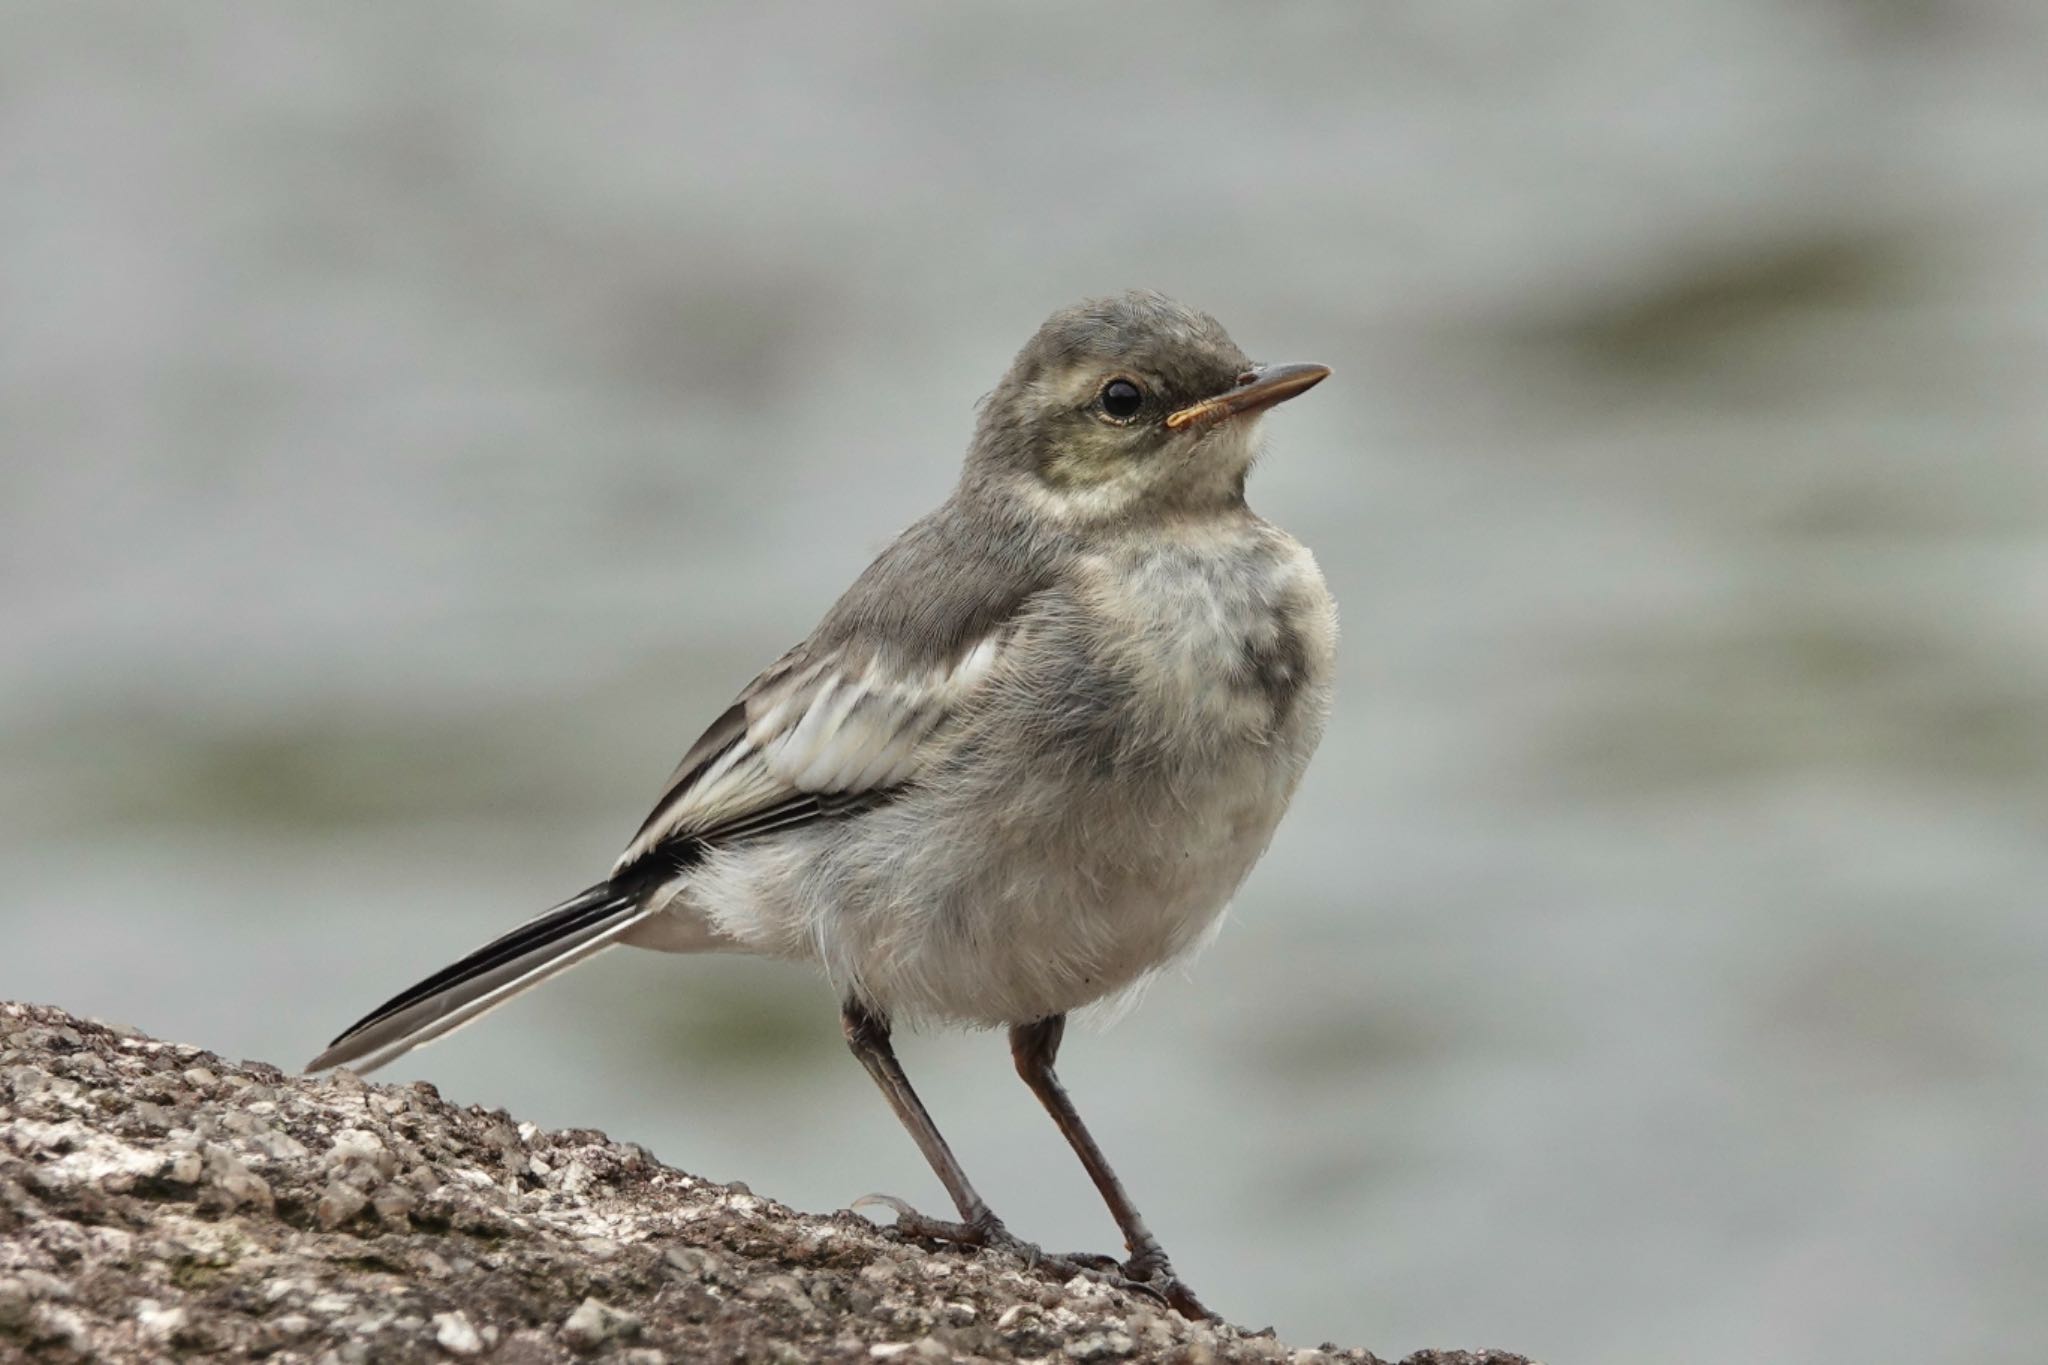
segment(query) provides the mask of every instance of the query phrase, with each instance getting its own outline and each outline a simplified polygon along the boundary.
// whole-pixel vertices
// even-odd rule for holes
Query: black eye
[[[1144,393],[1137,384],[1126,378],[1111,379],[1103,388],[1098,399],[1101,410],[1106,416],[1119,421],[1127,420],[1136,415],[1144,402]]]

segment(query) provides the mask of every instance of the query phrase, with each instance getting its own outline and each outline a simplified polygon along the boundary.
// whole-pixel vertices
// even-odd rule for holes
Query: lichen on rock
[[[0,1359],[136,1362],[183,1358],[343,1364],[476,1359],[520,1365],[587,1360],[652,1365],[668,1361],[1375,1361],[1363,1350],[1293,1350],[1268,1335],[1183,1320],[1156,1304],[1086,1280],[1055,1284],[1010,1257],[920,1248],[849,1213],[817,1217],[663,1166],[642,1149],[584,1130],[547,1132],[498,1112],[447,1104],[429,1085],[372,1086],[347,1073],[311,1080],[73,1017],[55,1008],[0,1003]],[[1423,1352],[1410,1365],[1521,1365],[1518,1355]]]

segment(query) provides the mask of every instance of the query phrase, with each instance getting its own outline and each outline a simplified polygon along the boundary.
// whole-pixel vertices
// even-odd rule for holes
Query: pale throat
[[[1201,434],[1190,447],[1169,450],[1151,460],[1122,463],[1099,478],[1046,480],[1033,475],[1022,480],[1022,497],[1035,512],[1069,524],[1118,519],[1148,512],[1167,514],[1240,506],[1245,476],[1261,449],[1263,414],[1227,420]]]

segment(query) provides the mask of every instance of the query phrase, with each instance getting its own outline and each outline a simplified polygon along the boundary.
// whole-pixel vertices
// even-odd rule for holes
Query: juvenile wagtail
[[[1079,1117],[1053,1070],[1067,1013],[1121,992],[1202,945],[1273,834],[1326,723],[1336,626],[1334,605],[1310,552],[1246,507],[1245,477],[1259,451],[1262,413],[1325,379],[1326,366],[1252,364],[1214,319],[1151,292],[1132,292],[1056,312],[1025,346],[982,408],[957,488],[873,561],[807,638],[757,677],[692,746],[608,878],[398,994],[346,1030],[309,1067],[374,1069],[615,943],[674,952],[741,951],[817,964],[840,997],[845,1036],[954,1201],[959,1222],[930,1218],[887,1196],[905,1235],[1022,1251],[1063,1274],[1086,1268],[1204,1316]],[[977,1193],[901,1070],[889,1039],[896,1020],[1006,1027],[1016,1068],[1071,1144],[1115,1216],[1130,1256],[1119,1268],[1043,1255],[1014,1238]]]

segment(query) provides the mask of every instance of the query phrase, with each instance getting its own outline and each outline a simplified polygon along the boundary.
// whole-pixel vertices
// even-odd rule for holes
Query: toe
[[[1220,1321],[1220,1317],[1201,1303],[1190,1288],[1182,1282],[1169,1276],[1154,1281],[1168,1305],[1183,1317],[1191,1320]]]
[[[857,1199],[850,1207],[855,1210],[872,1207],[886,1208],[895,1215],[893,1227],[902,1236],[967,1246],[982,1247],[1002,1244],[1005,1238],[1013,1242],[1003,1225],[991,1212],[970,1221],[956,1221],[934,1218],[922,1213],[902,1199],[884,1194],[869,1194]]]

